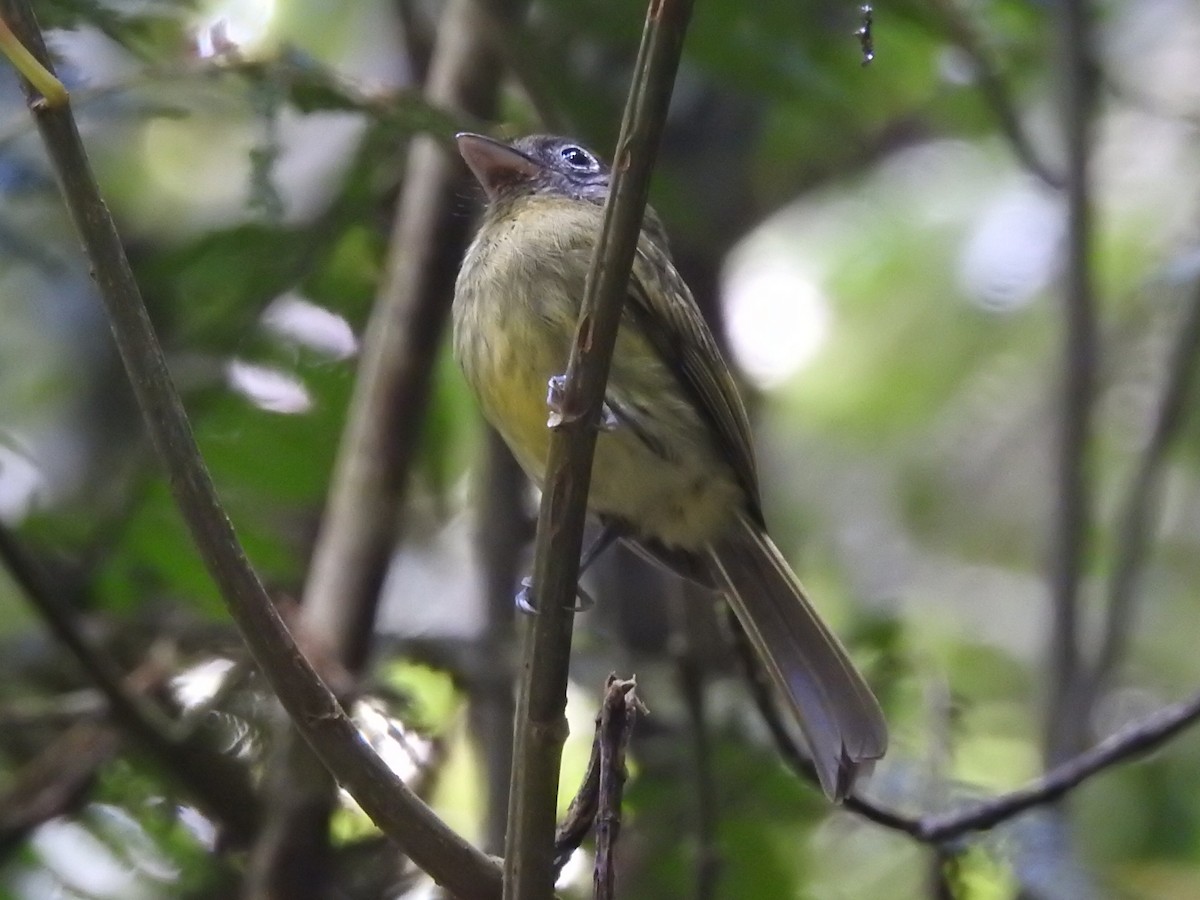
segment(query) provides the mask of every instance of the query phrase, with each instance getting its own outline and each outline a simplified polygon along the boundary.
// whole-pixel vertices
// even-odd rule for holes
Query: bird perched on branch
[[[597,438],[588,506],[606,528],[646,556],[725,595],[777,688],[789,702],[808,744],[823,791],[837,801],[851,789],[856,775],[885,753],[888,735],[879,704],[838,640],[823,623],[765,527],[749,423],[733,379],[687,287],[673,265],[659,218],[648,208],[636,252],[607,385],[601,434]],[[453,351],[488,421],[498,430],[527,474],[541,486],[548,447],[547,383],[552,402],[568,359],[610,183],[610,169],[580,143],[561,137],[530,136],[508,145],[476,134],[459,134],[458,149],[487,194],[487,209],[458,275],[453,306]]]

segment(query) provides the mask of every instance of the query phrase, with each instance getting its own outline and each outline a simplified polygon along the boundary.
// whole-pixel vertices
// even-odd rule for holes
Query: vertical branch
[[[409,473],[417,454],[457,266],[466,243],[468,220],[456,213],[454,200],[469,188],[464,167],[431,137],[421,135],[412,142],[393,228],[386,273],[365,334],[363,355],[304,592],[300,622],[305,634],[321,641],[322,649],[352,672],[360,672],[367,658],[382,585],[401,524]],[[328,821],[335,799],[333,782],[305,744],[283,722],[269,781],[272,817],[251,868],[262,894],[297,898],[325,896],[328,854]],[[488,117],[496,105],[500,71],[489,41],[482,5],[474,0],[454,0],[448,4],[439,24],[424,95],[430,103]],[[514,2],[495,0],[496,15],[507,14]]]
[[[535,551],[533,597],[536,613],[528,636],[519,695],[505,862],[505,897],[549,899],[553,893],[554,832],[559,768],[566,733],[565,708],[575,593],[597,423],[628,280],[644,214],[653,163],[660,140],[692,4],[691,0],[651,0],[639,55],[614,160],[612,185],[586,284],[578,328],[569,363],[562,403],[564,424],[551,435]]]
[[[1098,338],[1090,267],[1091,231],[1088,161],[1095,90],[1088,0],[1060,0],[1058,26],[1060,71],[1066,151],[1067,249],[1063,282],[1064,333],[1061,413],[1057,468],[1058,490],[1053,555],[1050,566],[1050,586],[1053,612],[1050,654],[1051,690],[1045,736],[1045,759],[1050,766],[1084,748],[1088,711],[1082,705],[1079,621],[1079,599],[1091,513],[1088,491],[1088,451],[1098,354]]]
[[[403,32],[406,60],[408,64],[410,77],[413,83],[422,84],[426,83],[435,37],[432,23],[427,19],[428,10],[415,0],[395,0],[394,7]]]
[[[695,792],[695,827],[697,846],[694,897],[698,900],[710,900],[717,895],[718,881],[721,862],[717,838],[717,799],[712,767],[712,750],[706,717],[706,698],[707,676],[705,660],[710,658],[701,612],[712,612],[711,602],[706,608],[701,598],[689,595],[697,591],[685,583],[672,585],[669,600],[672,622],[671,647],[676,660],[677,678],[688,712],[691,735]]]
[[[514,597],[521,549],[532,534],[532,522],[526,503],[527,480],[499,435],[489,428],[486,452],[487,461],[478,542],[484,578],[484,623],[471,674],[469,724],[482,759],[486,781],[485,849],[498,854],[503,851],[509,798],[513,738],[515,661]]]
[[[646,711],[636,693],[636,682],[632,680],[623,681],[610,674],[601,711],[598,807],[595,821],[596,839],[596,858],[594,870],[594,900],[613,900],[615,887],[615,851],[621,824],[621,809],[624,786],[627,779],[626,751],[638,713]]]
[[[366,329],[362,362],[303,599],[305,625],[324,640],[354,670],[363,662],[379,592],[393,547],[406,492],[408,474],[417,453],[436,360],[447,321],[456,271],[467,237],[468,220],[455,212],[454,200],[468,189],[469,180],[463,165],[431,137],[421,136],[410,147],[401,196],[398,204],[384,282]],[[499,73],[477,0],[451,0],[441,20],[425,96],[431,102],[489,116],[496,103]]]
[[[953,874],[957,866],[957,857],[944,845],[939,844],[934,846],[929,859],[929,897],[933,900],[956,900],[957,896],[953,882]]]

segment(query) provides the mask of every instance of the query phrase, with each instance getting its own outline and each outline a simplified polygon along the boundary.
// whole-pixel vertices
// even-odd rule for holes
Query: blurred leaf
[[[174,55],[190,45],[191,39],[184,29],[188,16],[197,6],[197,0],[148,0],[135,4],[116,4],[95,0],[39,0],[38,15],[43,28],[78,28],[82,26],[94,27],[143,59],[149,60]]]
[[[719,798],[717,826],[721,853],[720,884],[715,896],[774,897],[801,896],[807,870],[803,844],[821,805],[815,794],[783,768],[772,754],[728,735],[715,736],[713,777]],[[642,756],[637,776],[627,787],[626,798],[629,814],[622,832],[623,854],[632,868],[622,879],[622,893],[632,898],[679,897],[693,895],[697,876],[695,794],[686,754],[663,747],[652,761]]]
[[[254,325],[269,301],[293,286],[308,272],[313,260],[307,234],[290,229],[250,224],[210,233],[185,246],[142,260],[138,268],[139,281],[152,309],[166,319],[158,324],[171,340],[191,349],[231,349]]]

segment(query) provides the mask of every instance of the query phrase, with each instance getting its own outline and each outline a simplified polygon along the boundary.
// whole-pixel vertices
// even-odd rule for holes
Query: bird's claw
[[[515,604],[519,612],[529,615],[537,615],[538,611],[533,602],[533,580],[530,575],[522,579],[520,588],[515,597]],[[584,588],[576,585],[576,598],[578,602],[574,606],[567,607],[573,612],[586,612],[595,606],[595,601]]]
[[[566,381],[566,375],[559,374],[550,377],[548,381],[547,405],[550,411],[547,423],[547,428],[556,429],[577,418],[577,414],[568,414],[564,408],[564,397]],[[602,406],[600,419],[597,426],[602,431],[613,431],[619,426],[619,420],[609,405],[605,402]]]
[[[527,615],[536,615],[537,611],[532,600],[532,577],[526,577],[521,581],[521,586],[516,595],[515,600],[515,604],[518,611]]]

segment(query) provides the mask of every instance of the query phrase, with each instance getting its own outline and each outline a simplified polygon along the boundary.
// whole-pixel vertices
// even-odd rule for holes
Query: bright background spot
[[[1061,243],[1064,232],[1064,208],[1046,191],[1035,190],[1031,185],[1022,185],[999,196],[984,208],[968,237],[962,253],[959,273],[963,288],[974,303],[991,310],[1008,311],[1024,306],[1049,284],[1061,255]]]
[[[208,4],[198,29],[197,39],[199,52],[202,57],[212,56],[221,49],[213,44],[224,40],[242,51],[252,50],[266,39],[276,8],[276,0],[222,0],[216,3]]]
[[[831,309],[827,299],[814,279],[806,275],[800,268],[784,259],[734,261],[727,273],[724,291],[729,338],[734,356],[741,369],[760,387],[768,388],[782,383],[811,363],[826,341],[831,326]]]

